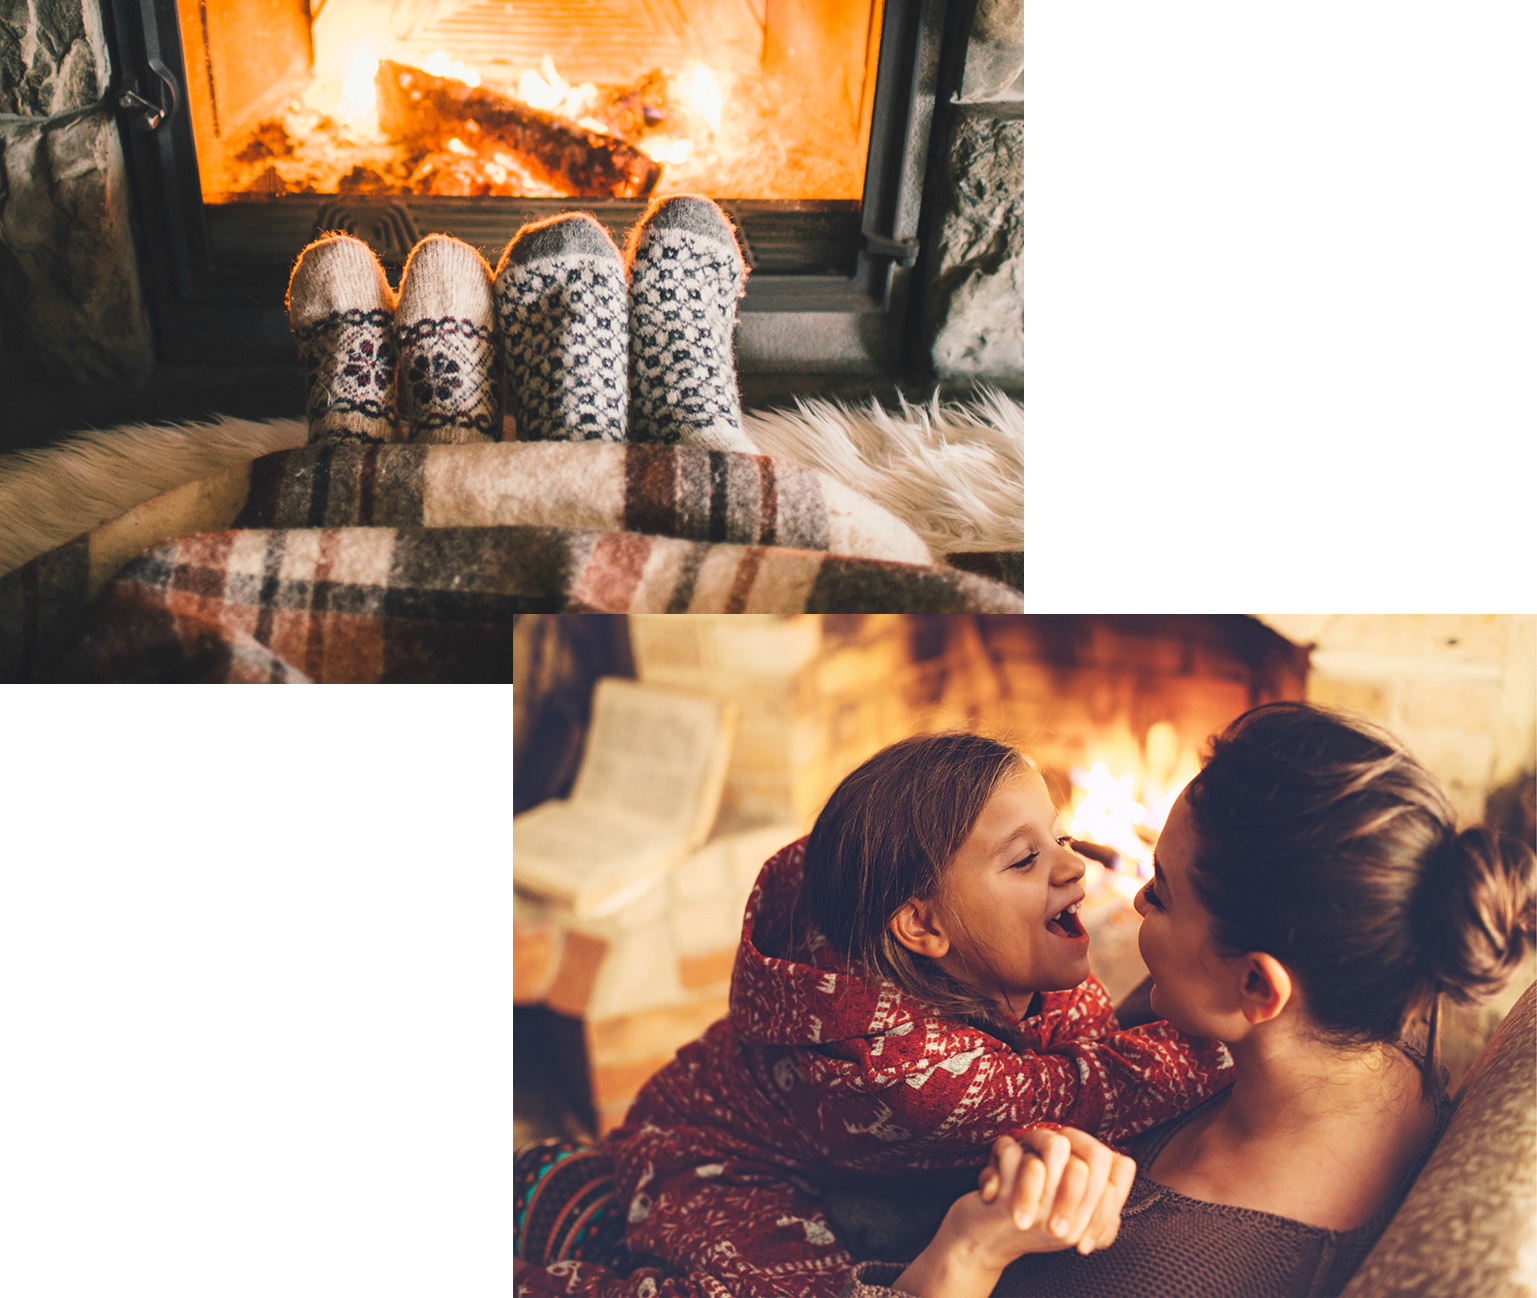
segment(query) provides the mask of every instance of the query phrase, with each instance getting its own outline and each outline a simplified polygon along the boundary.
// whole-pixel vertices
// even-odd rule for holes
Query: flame
[[[343,100],[338,114],[355,122],[376,119],[377,110],[375,80],[379,62],[378,54],[370,46],[362,46],[354,52],[342,90]]]
[[[686,138],[673,140],[658,135],[639,142],[639,147],[657,162],[678,165],[686,162],[694,146],[692,140]]]
[[[550,55],[546,54],[542,57],[540,71],[526,70],[519,79],[518,90],[525,103],[532,107],[552,111],[557,111],[572,92],[571,86],[559,74]]]
[[[689,75],[679,86],[679,91],[692,110],[701,116],[710,124],[712,131],[719,131],[724,97],[718,82],[710,68],[703,64],[697,64]]]
[[[1111,847],[1140,864],[1147,855],[1147,849],[1136,834],[1134,826],[1144,820],[1147,809],[1133,797],[1134,776],[1112,777],[1105,763],[1099,761],[1087,772],[1075,768],[1071,774],[1072,784],[1085,795],[1077,800],[1069,832],[1075,837],[1088,839]]]
[[[456,137],[450,137],[447,142],[447,148],[452,152],[464,156],[472,155],[475,152]]]
[[[472,87],[477,87],[482,82],[479,73],[458,60],[451,60],[449,54],[443,50],[437,50],[430,55],[424,66],[426,71],[435,76],[458,80]]]

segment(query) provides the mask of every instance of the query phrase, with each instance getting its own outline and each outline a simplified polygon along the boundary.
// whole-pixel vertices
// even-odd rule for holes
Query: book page
[[[570,801],[576,806],[608,808],[673,827],[681,838],[693,839],[704,798],[718,802],[719,791],[709,786],[723,738],[728,746],[733,729],[722,705],[711,700],[661,692],[626,680],[607,677],[598,683],[584,758]]]

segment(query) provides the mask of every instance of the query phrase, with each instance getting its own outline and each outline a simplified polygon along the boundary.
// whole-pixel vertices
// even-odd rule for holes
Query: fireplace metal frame
[[[294,347],[283,302],[289,268],[298,252],[321,228],[351,228],[366,234],[388,269],[397,270],[415,236],[430,232],[450,233],[494,256],[517,225],[575,207],[590,211],[620,239],[646,206],[642,202],[503,198],[445,198],[288,195],[251,203],[204,205],[201,193],[176,0],[103,0],[114,59],[124,145],[134,186],[160,357],[177,364],[281,363],[294,359]],[[916,329],[915,265],[919,254],[920,211],[944,47],[966,40],[957,15],[968,15],[975,4],[928,0],[885,0],[863,198],[859,201],[722,201],[739,227],[753,271],[740,310],[738,361],[743,370],[806,369],[894,374],[909,368]],[[810,356],[795,354],[795,338],[802,338]]]

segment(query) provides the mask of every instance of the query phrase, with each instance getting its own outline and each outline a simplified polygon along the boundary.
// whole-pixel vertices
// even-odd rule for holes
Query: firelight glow
[[[379,57],[371,48],[364,46],[354,53],[343,87],[344,112],[346,116],[353,118],[369,117],[376,112],[376,97],[375,78],[379,63]]]
[[[698,64],[679,87],[683,97],[692,109],[706,120],[713,131],[719,131],[724,97],[718,82],[710,68],[703,64]]]
[[[472,87],[478,87],[481,82],[480,74],[460,61],[451,59],[447,51],[437,50],[431,54],[424,65],[427,72],[435,76],[458,80]]]

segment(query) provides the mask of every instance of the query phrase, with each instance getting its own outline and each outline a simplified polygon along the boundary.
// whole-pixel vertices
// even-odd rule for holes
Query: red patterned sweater
[[[1020,1022],[1029,1048],[1022,1054],[986,1032],[939,1015],[920,1001],[849,971],[824,944],[804,963],[762,949],[785,931],[798,892],[805,844],[803,839],[778,852],[764,867],[748,903],[732,981],[730,1012],[645,1085],[622,1126],[608,1137],[619,1201],[629,1203],[627,1241],[630,1251],[666,1264],[640,1267],[626,1277],[588,1263],[565,1262],[519,1276],[519,1295],[562,1294],[610,1298],[811,1298],[839,1293],[853,1265],[830,1231],[817,1194],[817,1176],[833,1171],[882,1174],[982,1166],[997,1136],[1038,1120],[1073,1125],[1116,1145],[1192,1108],[1231,1080],[1231,1060],[1221,1043],[1188,1038],[1163,1022],[1120,1032],[1108,994],[1093,976],[1073,991],[1043,994],[1038,1011]]]

